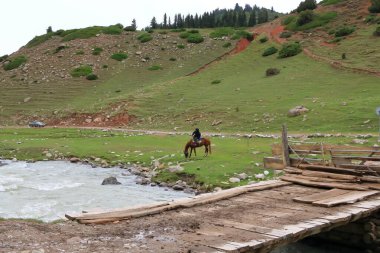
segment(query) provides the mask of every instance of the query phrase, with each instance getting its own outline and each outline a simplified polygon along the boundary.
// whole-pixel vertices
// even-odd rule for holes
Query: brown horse
[[[203,138],[202,138],[200,142],[195,142],[192,140],[188,141],[186,145],[184,150],[184,154],[186,158],[190,158],[192,154],[193,150],[196,157],[196,148],[203,146],[205,146],[205,156],[208,156],[206,155],[211,154],[211,143],[209,139]],[[190,149],[190,154],[189,154],[188,150]]]

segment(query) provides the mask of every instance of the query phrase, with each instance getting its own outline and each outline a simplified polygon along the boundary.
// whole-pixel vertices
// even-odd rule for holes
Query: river
[[[137,185],[135,182],[136,177],[132,175],[126,170],[118,168],[92,168],[91,166],[82,164],[76,164],[64,161],[46,161],[33,163],[6,161],[0,161],[6,165],[0,166],[0,217],[5,218],[36,219],[48,222],[64,218],[64,213],[78,213],[84,210],[89,211],[97,211],[131,207],[138,205],[162,201],[169,201],[180,198],[189,197],[191,195],[165,188]],[[103,179],[112,176],[116,177],[122,185],[101,185]]]

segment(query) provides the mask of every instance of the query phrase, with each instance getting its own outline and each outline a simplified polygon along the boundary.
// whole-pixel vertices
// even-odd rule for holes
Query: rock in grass
[[[72,157],[71,159],[70,157],[70,162],[72,163],[76,163],[80,162],[80,159],[76,157]]]
[[[241,180],[244,180],[248,178],[248,175],[245,173],[241,173],[236,176]]]
[[[172,187],[173,189],[174,190],[179,191],[183,191],[184,190],[184,186],[177,184]]]
[[[104,179],[102,183],[102,185],[118,185],[122,184],[115,178],[117,177],[109,177],[105,179]]]
[[[229,182],[234,183],[239,183],[240,181],[240,179],[235,177],[233,177],[229,179]]]
[[[291,117],[295,117],[303,114],[308,112],[310,110],[308,109],[302,105],[301,106],[297,106],[293,108],[288,111],[288,116]]]

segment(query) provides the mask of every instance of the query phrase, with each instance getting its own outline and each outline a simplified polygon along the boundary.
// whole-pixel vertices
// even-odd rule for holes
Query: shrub
[[[371,0],[372,4],[368,9],[371,13],[380,13],[380,0]]]
[[[380,36],[380,26],[378,27],[377,27],[373,34],[375,36]]]
[[[136,27],[134,26],[126,26],[124,29],[124,31],[132,32],[136,31]]]
[[[86,76],[86,79],[89,80],[97,80],[98,78],[98,76],[94,74],[90,74]]]
[[[236,31],[232,38],[234,39],[234,38],[236,39],[245,38],[251,41],[253,40],[253,34],[248,32],[244,30],[240,30]]]
[[[180,33],[179,37],[183,39],[185,39],[189,37],[190,33],[186,32],[181,32],[183,33]]]
[[[278,52],[278,49],[274,47],[270,47],[268,48],[263,52],[262,56],[264,56],[264,57],[272,55]]]
[[[223,81],[219,80],[215,80],[210,83],[212,84],[219,84]]]
[[[84,51],[82,50],[78,51],[74,54],[79,55],[84,55]]]
[[[108,67],[108,65],[103,65],[102,67],[103,69],[107,69]]]
[[[225,42],[227,43],[223,44],[223,47],[226,48],[230,47],[233,45],[229,42]]]
[[[151,34],[147,33],[144,33],[140,35],[136,38],[142,43],[144,43],[152,40],[153,38]]]
[[[302,11],[299,15],[299,17],[297,19],[297,25],[300,26],[307,24],[313,21],[314,17],[314,12],[311,10],[305,10],[307,11]]]
[[[182,49],[186,48],[185,47],[185,45],[181,44],[177,45],[177,48]]]
[[[27,62],[27,58],[24,56],[18,56],[18,57],[11,59],[9,59],[9,63],[3,65],[3,69],[7,71],[10,70],[18,68],[20,66],[26,62]]]
[[[219,28],[210,33],[210,37],[213,38],[220,38],[230,36],[233,34],[234,34],[234,29],[229,27],[222,27],[224,28]]]
[[[62,45],[58,47],[57,47],[54,52],[54,54],[56,54],[65,49],[66,48],[68,48],[66,46]]]
[[[162,68],[163,67],[156,65],[154,65],[150,67],[147,69],[151,71],[161,70]]]
[[[294,21],[296,18],[296,16],[289,16],[287,17],[282,20],[282,24],[286,26],[287,25]]]
[[[346,58],[346,53],[342,53],[341,58],[343,60],[347,59]]]
[[[168,60],[172,61],[176,61],[177,59],[173,57],[172,57]]]
[[[122,61],[128,58],[128,55],[124,53],[116,53],[112,55],[111,58],[112,59],[119,61]]]
[[[102,33],[106,34],[115,35],[119,35],[121,34],[123,30],[123,26],[120,24],[116,24],[118,25],[112,25],[108,27],[102,29]]]
[[[92,27],[90,27],[81,29],[73,30],[70,33],[66,34],[68,32],[61,34],[64,36],[62,40],[65,41],[69,41],[77,39],[85,39],[89,38],[94,37],[101,32],[102,27],[94,26]]]
[[[285,31],[280,34],[280,38],[290,38],[292,36],[292,32],[286,31]]]
[[[349,35],[355,31],[355,28],[353,27],[344,26],[346,27],[342,27],[338,29],[335,33],[335,37],[343,37]]]
[[[86,76],[90,75],[92,72],[93,71],[91,66],[87,65],[83,65],[74,69],[70,72],[71,76],[75,77],[79,77]]]
[[[317,4],[316,0],[306,0],[302,2],[301,2],[297,8],[296,11],[299,13],[306,10],[313,10],[317,8]]]
[[[30,48],[41,44],[50,39],[54,34],[55,33],[48,33],[40,36],[36,36],[30,41],[26,44],[26,47]]]
[[[177,33],[186,31],[187,30],[183,28],[180,28],[176,29],[172,29],[171,32],[173,32]]]
[[[103,50],[102,48],[97,47],[93,49],[92,52],[93,55],[100,55]]]
[[[298,25],[298,20],[300,20],[301,24],[303,20],[304,23],[306,20],[298,19],[300,18],[295,19],[287,25],[286,24],[286,29],[292,31],[300,31],[309,30],[314,28],[323,26],[325,25],[337,17],[337,12],[325,12],[327,13],[315,14],[315,12],[312,21],[311,21],[302,25]],[[302,15],[301,13],[300,16]]]
[[[294,56],[298,54],[302,51],[301,48],[300,44],[296,43],[288,43],[283,45],[281,50],[279,52],[279,58],[285,58]]]
[[[186,32],[189,32],[187,33],[195,34],[199,33],[199,30],[193,29]]]
[[[329,43],[337,43],[343,40],[345,38],[343,37],[338,37],[333,39],[329,41],[327,42]]]
[[[268,39],[265,35],[265,37],[263,37],[259,39],[260,43],[264,43],[268,41]]]
[[[278,75],[280,72],[280,70],[276,68],[270,68],[266,70],[266,75],[267,77],[272,76]]]
[[[187,42],[192,43],[198,44],[203,42],[204,40],[204,39],[200,34],[196,33],[192,34],[189,34],[188,39],[187,37]]]
[[[0,62],[2,62],[6,60],[9,56],[8,55],[4,55],[0,57]]]
[[[324,0],[320,2],[320,4],[325,6],[332,5],[339,3],[345,0]]]

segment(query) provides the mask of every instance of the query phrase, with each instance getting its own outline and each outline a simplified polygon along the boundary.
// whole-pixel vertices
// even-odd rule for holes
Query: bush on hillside
[[[188,30],[187,32],[193,34],[199,33],[199,30],[193,29],[192,30]]]
[[[176,61],[177,59],[174,57],[172,57],[168,60],[172,61]]]
[[[136,30],[136,27],[134,26],[126,26],[124,29],[124,31],[133,32],[137,31]]]
[[[296,18],[296,16],[289,16],[287,17],[282,20],[282,24],[286,26],[287,25],[294,21]]]
[[[264,57],[272,55],[278,52],[278,49],[274,47],[270,47],[268,48],[263,52],[262,56]]]
[[[102,48],[96,47],[97,48],[93,48],[92,53],[94,55],[100,55],[103,50]]]
[[[323,26],[329,23],[329,22],[337,17],[337,12],[325,12],[327,13],[314,14],[312,21],[309,22],[299,26],[298,22],[299,18],[295,19],[287,25],[286,24],[286,29],[292,31],[300,31],[309,30],[314,28]]]
[[[223,47],[226,48],[231,47],[232,46],[231,42],[225,42],[227,43],[223,44]]]
[[[54,34],[55,33],[47,33],[49,34],[39,35],[41,36],[36,36],[30,41],[26,44],[26,47],[30,48],[41,44],[50,39]]]
[[[85,54],[83,50],[80,50],[76,52],[75,55],[84,55]]]
[[[224,28],[219,28],[214,30],[214,31],[210,33],[210,37],[213,38],[218,38],[227,37],[233,35],[235,31],[234,30],[233,28],[227,27],[222,27]]]
[[[91,66],[87,65],[83,65],[81,66],[76,68],[71,71],[70,73],[72,77],[78,77],[87,76],[91,74],[92,72],[93,71]]]
[[[268,41],[268,37],[265,36],[265,37],[260,38],[259,41],[260,43],[264,43]]]
[[[189,34],[188,39],[187,37],[187,42],[192,43],[198,44],[203,42],[204,40],[204,38],[198,33],[192,33],[194,34]]]
[[[234,35],[233,34],[232,39],[237,39],[244,38],[250,41],[252,41],[254,37],[253,34],[248,32],[244,30],[239,30],[237,31],[236,31]]]
[[[183,32],[181,33],[180,33],[179,37],[183,39],[185,39],[189,37],[190,35],[191,34],[187,32]]]
[[[380,36],[380,26],[378,27],[377,27],[373,34],[375,36]]]
[[[317,8],[317,4],[316,0],[306,0],[302,2],[301,2],[297,8],[296,11],[299,13],[306,10],[313,10]]]
[[[108,27],[102,29],[102,33],[106,34],[115,35],[119,35],[121,34],[123,30],[123,26],[120,24],[115,24],[117,25],[112,25]]]
[[[172,32],[178,33],[183,32],[187,30],[183,28],[180,28],[176,29],[172,29],[171,32]]]
[[[0,57],[0,62],[2,62],[6,60],[9,56],[8,55],[4,55]]]
[[[219,84],[223,81],[219,80],[215,80],[210,83],[212,84]]]
[[[371,0],[372,4],[368,9],[371,13],[380,13],[380,0]]]
[[[181,44],[177,45],[177,48],[182,49],[186,48],[185,47],[185,45]]]
[[[288,31],[285,31],[281,33],[279,37],[282,38],[290,38],[292,36],[292,32]]]
[[[91,81],[92,80],[97,80],[98,78],[98,76],[94,74],[90,74],[86,76],[86,79]]]
[[[342,37],[352,34],[355,30],[355,28],[354,27],[344,26],[346,27],[342,27],[338,29],[335,33],[335,37]]]
[[[279,58],[285,58],[294,56],[300,53],[301,53],[302,50],[300,44],[298,43],[288,43],[283,45],[281,50],[279,52]]]
[[[67,48],[67,46],[63,45],[58,46],[55,50],[54,53],[55,54],[56,54],[63,50]]]
[[[280,70],[276,68],[270,68],[266,70],[266,76],[268,77],[278,75],[280,72]]]
[[[307,11],[302,11],[297,19],[297,24],[298,26],[302,26],[309,23],[313,21],[314,17],[315,16],[313,11],[311,10],[305,10]]]
[[[142,43],[144,43],[152,40],[153,38],[151,34],[147,33],[144,33],[140,35],[136,38]]]
[[[324,0],[319,3],[320,4],[325,6],[332,5],[345,1],[346,0]]]
[[[24,56],[19,56],[12,59],[8,59],[9,63],[3,65],[3,69],[6,70],[6,71],[15,69],[19,67],[23,64],[27,62],[27,58]]]
[[[128,55],[124,53],[116,53],[112,55],[111,58],[112,59],[119,61],[122,61],[128,58]]]
[[[163,67],[156,65],[154,65],[150,67],[147,69],[151,71],[161,70],[162,68]]]

